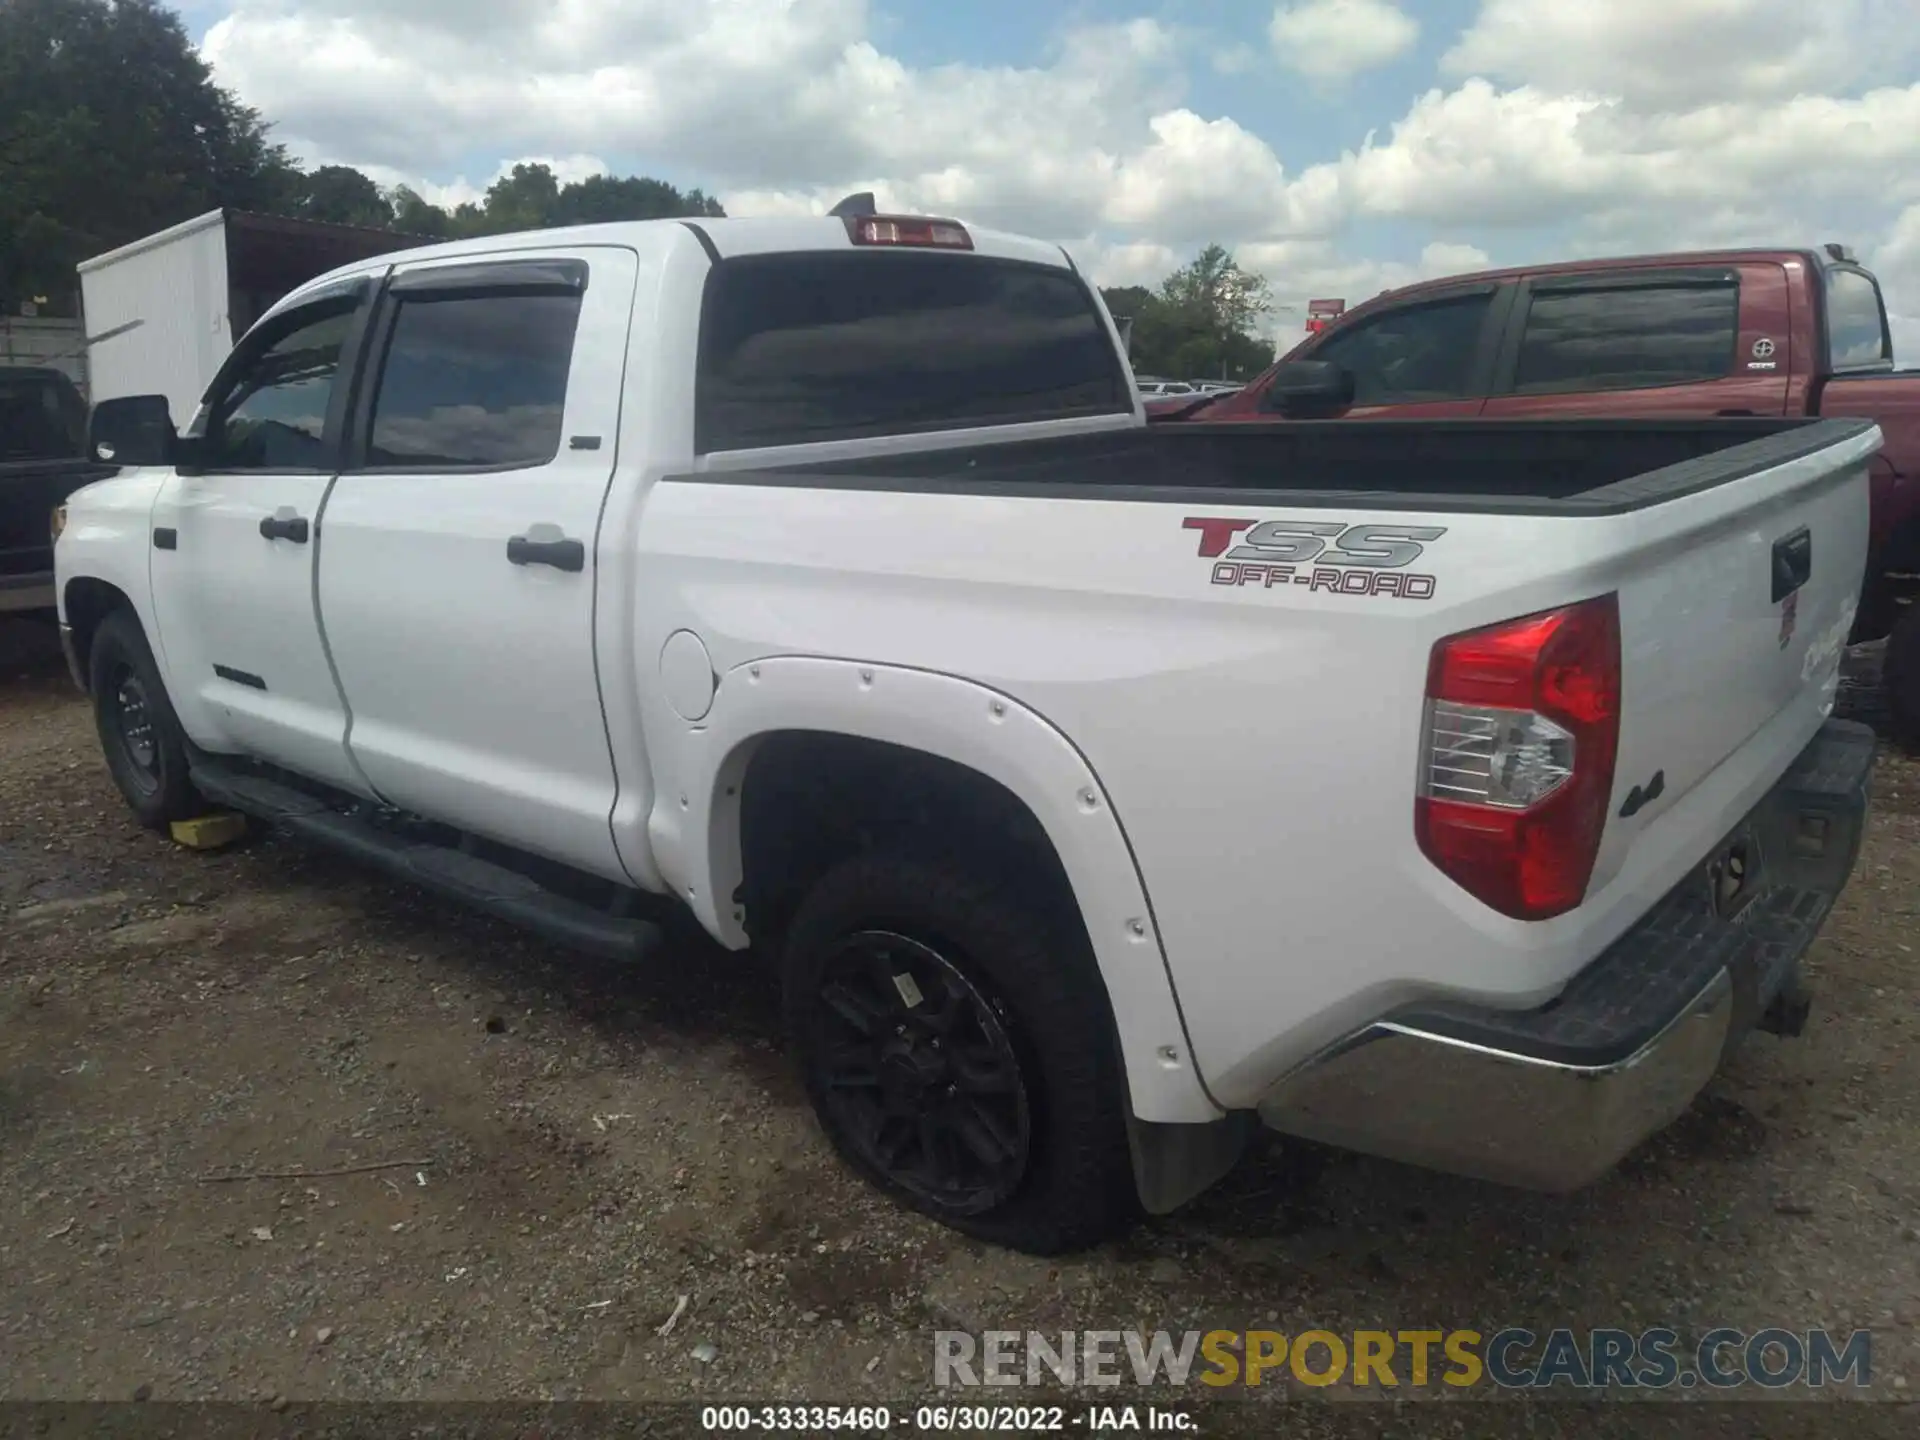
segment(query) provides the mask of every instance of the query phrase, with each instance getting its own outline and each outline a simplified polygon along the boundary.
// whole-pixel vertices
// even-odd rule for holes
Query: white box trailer
[[[177,426],[185,427],[230,347],[275,301],[315,276],[352,261],[423,243],[420,239],[388,231],[281,218],[227,209],[212,211],[79,264],[92,401],[142,394],[165,394]]]

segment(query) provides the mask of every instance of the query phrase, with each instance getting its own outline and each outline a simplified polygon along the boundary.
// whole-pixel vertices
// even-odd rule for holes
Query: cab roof
[[[652,250],[678,239],[701,244],[717,260],[761,254],[855,249],[845,220],[837,216],[695,217],[605,223],[496,234],[422,245],[348,263],[315,278],[277,303],[276,310],[318,288],[350,277],[382,271],[390,265],[469,256],[498,255],[521,251],[607,246]],[[948,250],[941,253],[970,254],[1071,270],[1077,269],[1062,246],[955,220],[944,222],[963,226],[973,243],[970,251]]]

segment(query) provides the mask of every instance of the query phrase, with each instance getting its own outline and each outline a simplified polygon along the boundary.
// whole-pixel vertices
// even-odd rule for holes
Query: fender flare
[[[997,781],[1032,811],[1057,851],[1085,924],[1112,1007],[1133,1113],[1141,1120],[1173,1124],[1206,1123],[1222,1116],[1196,1067],[1149,897],[1121,821],[1085,756],[1045,718],[1009,696],[968,680],[929,671],[835,659],[788,655],[736,666],[721,677],[710,708],[698,724],[671,727],[658,756],[662,781],[647,828],[662,874],[709,932],[732,949],[749,943],[732,896],[742,880],[739,791],[759,742],[776,732],[820,731],[888,743],[950,761]]]

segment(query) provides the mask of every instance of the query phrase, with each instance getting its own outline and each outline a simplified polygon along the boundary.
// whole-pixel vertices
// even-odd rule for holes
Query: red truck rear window
[[[1892,361],[1892,348],[1877,285],[1867,273],[1847,268],[1834,268],[1827,271],[1826,302],[1830,368],[1835,371],[1880,367]]]
[[[968,254],[832,251],[728,258],[714,268],[707,282],[701,324],[696,397],[696,448],[699,453],[1130,412],[1134,401],[1111,338],[1086,284],[1070,270]]]

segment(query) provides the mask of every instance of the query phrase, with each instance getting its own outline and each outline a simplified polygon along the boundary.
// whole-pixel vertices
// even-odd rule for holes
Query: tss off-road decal
[[[1272,587],[1291,583],[1316,591],[1361,596],[1389,596],[1412,600],[1430,600],[1438,587],[1435,575],[1405,570],[1423,554],[1426,543],[1442,537],[1446,528],[1316,520],[1257,520],[1250,518],[1187,516],[1182,529],[1199,531],[1199,556],[1215,560],[1210,578],[1213,585]]]

